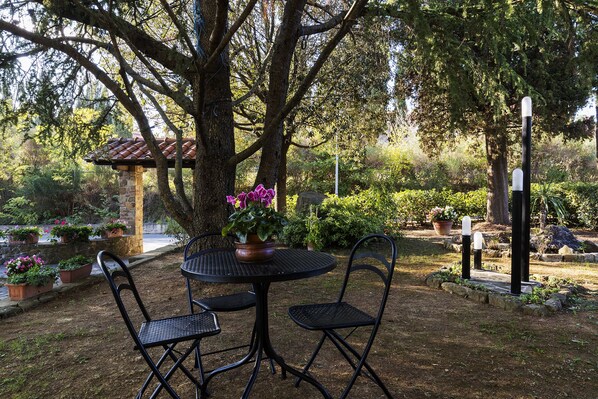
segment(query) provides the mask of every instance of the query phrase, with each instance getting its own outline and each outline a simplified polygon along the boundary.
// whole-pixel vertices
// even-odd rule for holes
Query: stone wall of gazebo
[[[144,169],[142,166],[134,165],[130,166],[124,165],[119,165],[115,167],[119,174],[119,192],[120,214],[119,218],[130,228],[126,232],[132,236],[129,240],[131,254],[143,253],[143,175]]]

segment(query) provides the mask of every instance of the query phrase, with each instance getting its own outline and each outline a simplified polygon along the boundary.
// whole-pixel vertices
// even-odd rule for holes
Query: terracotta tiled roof
[[[114,138],[109,140],[107,144],[100,148],[88,154],[84,158],[85,160],[100,165],[141,165],[147,167],[155,167],[155,162],[145,142],[142,138],[134,138],[130,139],[122,138]],[[188,138],[184,138],[182,143],[183,153],[183,167],[194,167],[196,152],[196,148],[195,139]],[[170,166],[174,166],[176,154],[176,139],[161,139],[157,140],[159,147],[168,160]]]

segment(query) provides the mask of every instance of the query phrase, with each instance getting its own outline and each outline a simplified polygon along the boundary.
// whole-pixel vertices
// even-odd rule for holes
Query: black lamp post
[[[522,195],[523,199],[521,241],[522,239],[521,255],[522,259],[521,266],[521,277],[522,281],[529,282],[529,265],[530,243],[530,224],[531,214],[530,216],[531,204],[530,194],[531,186],[531,139],[532,117],[532,101],[530,97],[524,97],[522,101],[522,166],[523,176]]]
[[[482,268],[482,258],[483,240],[483,236],[481,232],[476,232],[474,235],[474,269],[479,270],[483,269]]]
[[[512,200],[512,245],[511,268],[511,293],[518,296],[521,292],[522,269],[521,271],[522,259],[522,200],[523,178],[523,173],[521,169],[516,169],[513,171]]]
[[[470,279],[470,258],[471,236],[471,219],[468,215],[462,218],[462,279]]]

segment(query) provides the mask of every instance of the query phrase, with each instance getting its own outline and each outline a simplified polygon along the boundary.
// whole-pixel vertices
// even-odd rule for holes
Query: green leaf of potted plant
[[[36,226],[26,226],[24,227],[17,226],[8,229],[4,232],[8,239],[8,244],[13,245],[34,244],[38,243],[40,237],[42,233],[42,229]]]
[[[114,220],[104,223],[97,227],[94,231],[94,235],[98,235],[105,239],[120,237],[124,234],[128,227],[123,221],[119,220]]]
[[[92,234],[93,230],[91,226],[72,225],[64,220],[62,221],[56,220],[55,225],[52,229],[50,234],[54,237],[56,237],[60,239],[62,243],[68,243],[77,241],[81,242],[85,242],[89,241],[89,236]]]
[[[16,301],[30,298],[51,290],[56,277],[57,272],[54,268],[46,266],[44,261],[39,256],[23,256],[12,259],[5,263],[7,278],[7,286],[11,300]]]
[[[90,275],[92,268],[93,259],[84,255],[78,255],[65,260],[61,260],[58,264],[58,270],[60,274],[60,278],[63,283],[73,283]]]

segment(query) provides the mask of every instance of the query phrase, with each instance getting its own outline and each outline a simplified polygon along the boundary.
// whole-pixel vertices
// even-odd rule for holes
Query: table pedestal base
[[[262,282],[253,284],[254,291],[256,295],[256,319],[255,324],[256,330],[256,334],[249,351],[247,355],[237,362],[218,368],[207,374],[202,387],[202,397],[206,396],[207,386],[210,380],[216,375],[233,369],[249,363],[255,357],[254,367],[251,375],[248,381],[242,396],[243,399],[249,398],[251,390],[256,380],[261,366],[261,362],[264,358],[263,355],[272,360],[280,366],[282,378],[286,378],[287,371],[317,388],[325,399],[333,399],[328,392],[317,380],[286,364],[283,358],[277,354],[272,345],[269,337],[267,296],[270,282]]]

